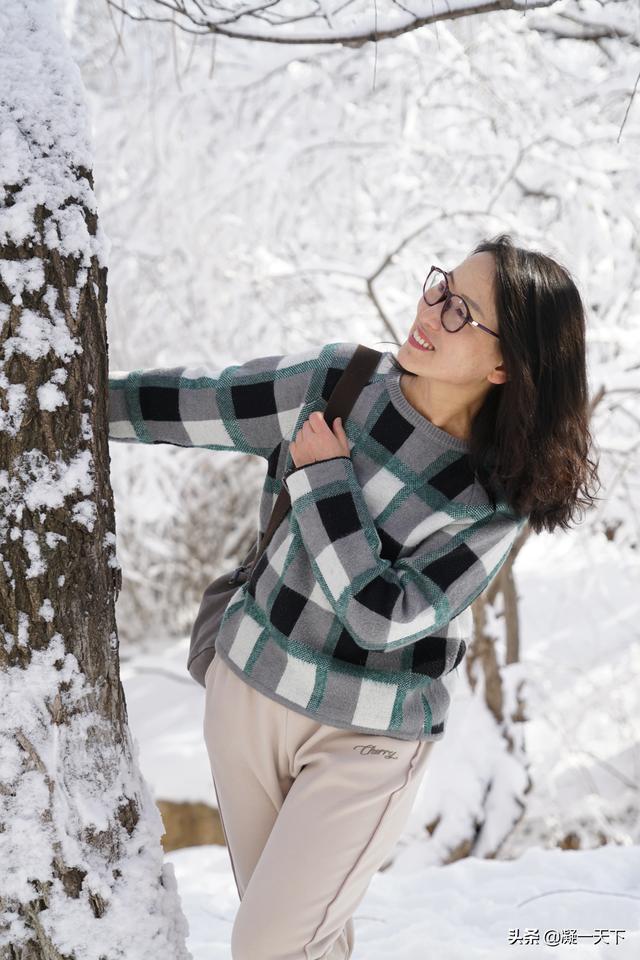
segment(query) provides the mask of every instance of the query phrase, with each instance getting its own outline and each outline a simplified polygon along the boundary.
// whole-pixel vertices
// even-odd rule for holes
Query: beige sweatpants
[[[390,854],[402,832],[422,778],[433,740],[402,740],[385,735],[373,735],[322,724],[275,701],[251,686],[217,654],[207,671],[203,729],[220,817],[240,900],[231,937],[232,960],[347,960],[354,950],[353,912],[364,896],[371,879]]]

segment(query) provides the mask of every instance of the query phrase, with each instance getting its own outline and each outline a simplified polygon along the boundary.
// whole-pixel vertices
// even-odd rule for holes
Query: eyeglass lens
[[[449,294],[449,298],[442,314],[442,323],[449,332],[455,332],[463,326],[467,317],[467,311],[465,303],[460,297],[454,294]],[[424,289],[425,300],[429,305],[433,305],[443,300],[448,292],[447,278],[441,270],[434,269],[427,278]]]

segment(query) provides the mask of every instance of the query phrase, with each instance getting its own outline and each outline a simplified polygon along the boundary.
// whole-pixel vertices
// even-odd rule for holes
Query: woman
[[[219,809],[240,900],[231,942],[233,960],[343,960],[354,948],[353,912],[402,832],[434,742],[443,738],[455,673],[472,635],[471,604],[495,577],[527,520],[535,531],[566,526],[596,468],[588,458],[589,443],[584,312],[578,291],[566,270],[545,255],[518,248],[504,235],[480,245],[455,270],[432,269],[423,287],[414,324],[396,356],[385,352],[345,423],[326,424],[321,411],[357,344],[337,343],[289,356],[262,357],[215,372],[205,366],[115,374],[110,377],[111,438],[132,442],[163,442],[260,454],[268,463],[259,511],[259,533],[265,529],[282,482],[291,494],[291,509],[253,571],[228,604],[206,679],[204,732]]]

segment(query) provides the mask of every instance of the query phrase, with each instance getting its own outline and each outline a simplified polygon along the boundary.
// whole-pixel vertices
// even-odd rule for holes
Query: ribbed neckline
[[[450,448],[465,451],[470,449],[469,442],[453,436],[435,425],[414,408],[405,396],[400,385],[400,378],[403,371],[397,369],[389,359],[389,371],[387,375],[387,386],[390,397],[394,405],[404,417],[413,424],[426,436]],[[386,357],[390,358],[394,355],[388,352]]]

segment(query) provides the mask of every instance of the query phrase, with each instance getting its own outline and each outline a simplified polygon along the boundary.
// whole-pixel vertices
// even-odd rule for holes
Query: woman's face
[[[492,382],[503,382],[506,378],[503,368],[495,369],[502,361],[499,341],[494,336],[468,323],[455,333],[449,332],[441,323],[442,302],[429,306],[420,294],[415,319],[408,336],[396,355],[398,360],[407,370],[433,380],[471,386],[488,379]],[[493,300],[493,287],[495,275],[495,263],[492,253],[480,252],[469,257],[451,271],[448,277],[450,292],[460,295],[467,303],[471,317],[495,332],[499,333]],[[414,344],[410,337],[415,330],[435,346],[435,351],[428,351]]]

